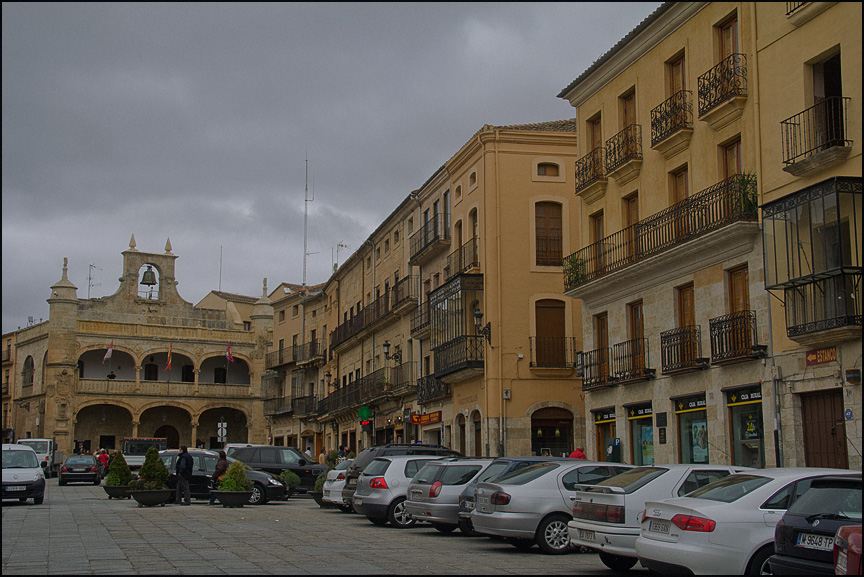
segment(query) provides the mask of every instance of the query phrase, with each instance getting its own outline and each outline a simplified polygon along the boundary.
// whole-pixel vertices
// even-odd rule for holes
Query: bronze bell
[[[141,285],[145,285],[152,286],[157,284],[155,273],[150,265],[148,265],[148,269],[144,273],[142,279],[140,283]]]

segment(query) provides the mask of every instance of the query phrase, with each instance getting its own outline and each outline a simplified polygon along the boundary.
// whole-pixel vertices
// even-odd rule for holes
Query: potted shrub
[[[216,499],[225,507],[243,507],[249,500],[252,496],[252,483],[248,478],[246,473],[244,463],[237,461],[233,461],[230,465],[223,478],[220,482],[217,490],[212,492]]]
[[[296,488],[300,484],[301,480],[299,476],[292,471],[286,470],[281,473],[280,476],[281,480],[285,483],[288,488],[288,492],[286,498],[290,497],[293,495]]]
[[[149,447],[144,462],[138,474],[138,478],[130,482],[128,494],[138,502],[138,506],[153,506],[158,505],[163,506],[171,497],[173,490],[167,487],[166,482],[170,474],[167,468],[161,459],[155,447]]]
[[[326,473],[318,477],[315,484],[313,492],[311,494],[316,503],[322,508],[328,508],[333,506],[329,503],[325,503],[323,500],[323,486],[326,480]]]
[[[107,494],[109,499],[116,498],[131,498],[128,494],[129,485],[133,478],[132,472],[120,451],[118,451],[110,463],[109,472],[105,479],[104,489]]]

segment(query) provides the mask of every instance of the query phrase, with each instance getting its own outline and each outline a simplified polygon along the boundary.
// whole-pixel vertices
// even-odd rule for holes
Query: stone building
[[[54,437],[62,451],[119,447],[123,437],[148,436],[167,437],[169,448],[181,445],[217,447],[224,442],[265,441],[265,425],[260,392],[265,356],[271,337],[273,314],[265,288],[250,314],[248,331],[236,326],[225,310],[194,307],[176,292],[175,256],[168,241],[163,254],[138,252],[133,235],[129,249],[123,252],[123,273],[116,293],[102,298],[78,299],[76,286],[68,280],[65,258],[61,279],[51,287],[49,320],[16,332],[15,353],[14,429],[17,437]],[[223,441],[218,434],[217,423],[225,421],[227,433]]]

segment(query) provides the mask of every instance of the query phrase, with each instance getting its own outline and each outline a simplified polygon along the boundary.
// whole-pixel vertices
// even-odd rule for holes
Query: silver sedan
[[[528,550],[536,544],[547,554],[561,554],[569,551],[568,523],[572,518],[572,506],[575,495],[575,486],[581,484],[594,484],[633,467],[629,465],[576,460],[570,462],[551,462],[541,463],[524,468],[499,478],[494,482],[478,483],[475,493],[475,510],[470,514],[475,531],[484,534],[504,537],[516,548]]]

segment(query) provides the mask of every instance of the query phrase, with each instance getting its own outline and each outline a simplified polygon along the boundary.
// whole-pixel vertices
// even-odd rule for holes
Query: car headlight
[[[40,470],[38,470],[34,475],[34,481],[38,481],[44,479],[44,475],[42,471]]]
[[[271,477],[269,479],[269,483],[275,485],[279,486],[283,486],[284,484],[279,480],[275,478]]]

